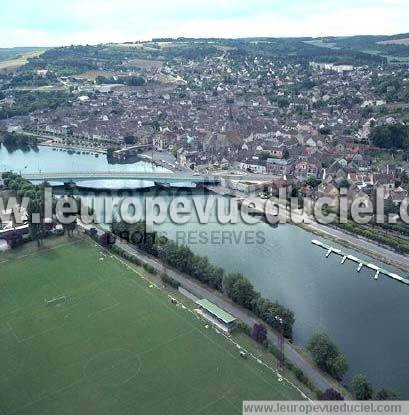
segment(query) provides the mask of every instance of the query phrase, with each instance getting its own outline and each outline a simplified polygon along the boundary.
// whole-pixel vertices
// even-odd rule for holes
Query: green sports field
[[[101,250],[85,239],[68,244],[66,239],[62,245],[25,255],[20,251],[12,256],[0,255],[0,415],[25,414],[42,415],[89,414],[162,414],[172,415],[195,414],[241,414],[241,401],[256,399],[301,399],[300,392],[283,382],[279,382],[275,373],[251,359],[242,360],[236,346],[199,320],[189,311],[170,303],[166,293],[152,286],[142,278],[143,271],[130,269],[116,258],[102,255]],[[47,300],[65,296],[66,300],[47,305]]]

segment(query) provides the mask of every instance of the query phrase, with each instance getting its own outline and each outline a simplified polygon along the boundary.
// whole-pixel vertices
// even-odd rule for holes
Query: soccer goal
[[[48,300],[46,300],[46,305],[49,306],[57,305],[62,304],[66,302],[66,296],[63,296],[55,298]]]

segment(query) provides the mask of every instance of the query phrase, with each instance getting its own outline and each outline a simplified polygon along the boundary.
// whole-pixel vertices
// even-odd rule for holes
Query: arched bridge
[[[188,182],[200,184],[217,184],[221,182],[220,178],[213,176],[198,175],[178,172],[177,173],[169,172],[43,172],[38,173],[26,173],[21,175],[29,181],[51,181],[74,182],[92,180],[146,180],[164,183]]]

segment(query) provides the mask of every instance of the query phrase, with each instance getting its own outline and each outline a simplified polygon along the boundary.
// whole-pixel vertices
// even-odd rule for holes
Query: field
[[[93,81],[99,76],[110,77],[123,75],[123,74],[116,72],[109,71],[95,70],[91,70],[80,74],[74,75],[75,78],[80,79],[85,79]]]
[[[400,39],[396,39],[383,41],[377,42],[378,44],[393,45],[409,45],[409,38],[404,38]]]
[[[15,58],[10,59],[0,60],[0,72],[10,72],[14,71],[21,66],[25,65],[27,63],[28,59],[29,58],[33,57],[38,56],[43,52],[41,51],[36,51],[34,52],[30,52],[22,54],[22,55]]]
[[[163,61],[157,60],[137,59],[131,59],[125,62],[124,61],[124,65],[128,67],[134,67],[144,69],[157,69],[163,66]]]
[[[102,253],[100,249],[87,240],[64,240],[51,248],[27,253],[23,251],[0,256],[0,414],[58,414],[163,414],[172,415],[195,414],[241,414],[241,400],[254,399],[301,399],[300,392],[279,379],[275,373],[252,359],[242,360],[235,345],[196,317],[188,309],[172,304],[165,293],[145,280],[143,270],[131,268],[116,258]],[[47,300],[63,297],[63,300],[47,304]]]

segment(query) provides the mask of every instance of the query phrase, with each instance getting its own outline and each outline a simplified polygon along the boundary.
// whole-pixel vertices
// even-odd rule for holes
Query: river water
[[[373,281],[373,271],[363,268],[360,273],[356,273],[356,264],[350,262],[340,265],[341,257],[332,255],[326,260],[325,251],[311,244],[311,239],[321,239],[293,225],[281,225],[275,228],[267,224],[248,225],[243,222],[233,225],[220,225],[213,214],[211,222],[203,226],[196,219],[177,227],[168,220],[157,228],[174,239],[188,242],[191,249],[198,254],[207,255],[211,261],[221,266],[228,271],[242,272],[264,296],[277,300],[295,311],[294,341],[304,347],[315,332],[326,332],[347,356],[350,368],[346,377],[347,380],[357,373],[364,373],[375,386],[397,389],[405,399],[409,399],[409,361],[407,354],[409,347],[409,289],[381,275],[378,281]],[[40,148],[39,152],[23,153],[19,150],[10,155],[5,149],[0,149],[0,170],[31,171],[96,171],[119,170],[150,171],[153,167],[149,163],[141,162],[130,165],[108,165],[104,155],[96,158],[92,155],[72,155],[47,148]],[[378,265],[382,264],[350,249],[342,249]],[[147,187],[152,184],[140,181],[126,184],[130,187]],[[190,194],[192,198],[207,199],[208,195],[196,191]],[[153,189],[136,193],[141,199],[154,193]],[[386,269],[401,275],[405,273],[383,264]],[[209,239],[205,244],[200,239]],[[206,232],[201,238],[199,232]]]

